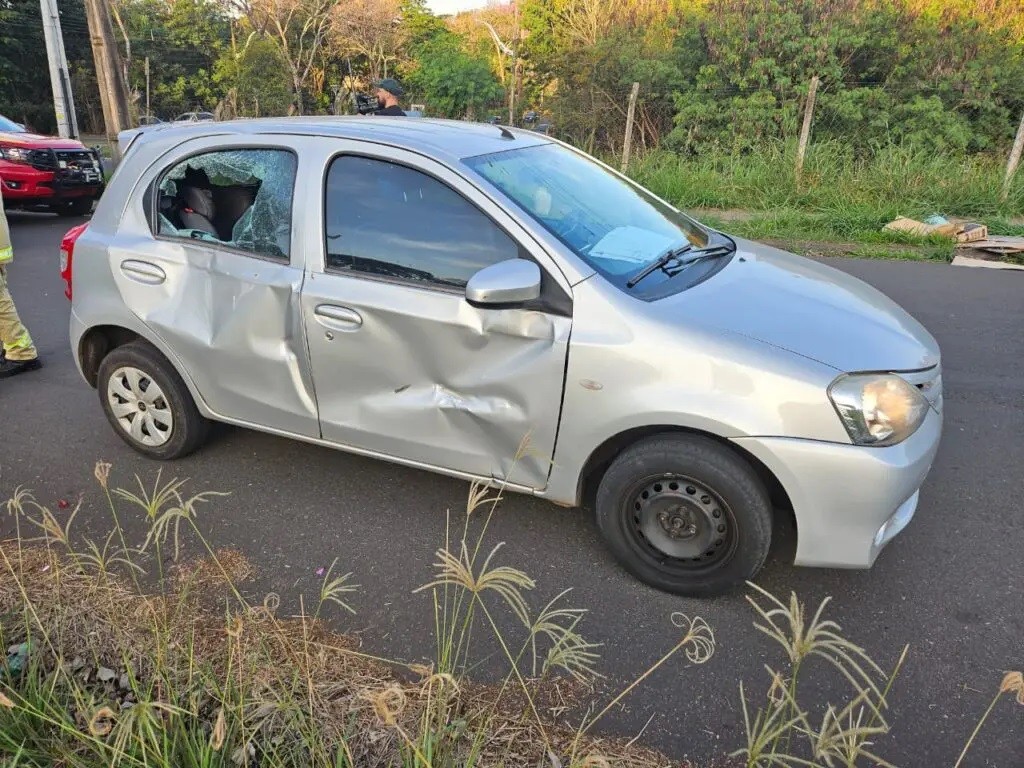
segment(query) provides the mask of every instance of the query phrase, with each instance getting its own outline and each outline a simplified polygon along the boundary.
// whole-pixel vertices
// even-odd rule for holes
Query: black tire
[[[723,444],[706,437],[681,434],[664,434],[645,439],[624,450],[613,462],[600,482],[596,502],[597,525],[608,547],[622,565],[645,584],[676,594],[703,597],[722,594],[753,578],[762,567],[770,547],[772,532],[772,510],[768,492],[758,476],[742,457]]]
[[[99,369],[97,388],[103,409],[115,432],[139,453],[158,460],[172,460],[187,456],[203,445],[209,434],[210,422],[200,414],[186,385],[168,360],[157,350],[146,342],[138,341],[115,348],[103,360]],[[117,372],[126,368],[133,368],[142,372],[148,380],[157,385],[162,395],[157,406],[162,411],[169,411],[172,421],[167,430],[160,432],[166,441],[158,445],[145,444],[134,437],[114,413],[107,387]],[[139,418],[139,413],[130,419]]]
[[[92,212],[94,202],[92,198],[77,198],[75,199],[62,201],[53,205],[51,210],[59,216],[64,217],[80,217],[88,215]]]

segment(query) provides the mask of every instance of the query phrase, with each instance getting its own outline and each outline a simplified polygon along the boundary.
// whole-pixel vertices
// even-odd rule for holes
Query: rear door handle
[[[121,263],[121,271],[128,278],[141,283],[152,285],[162,284],[166,279],[166,274],[163,269],[153,264],[147,262],[136,260],[126,260]]]
[[[356,311],[346,307],[324,304],[316,306],[314,311],[317,321],[323,326],[330,329],[346,332],[351,332],[359,329],[363,321],[361,315]]]

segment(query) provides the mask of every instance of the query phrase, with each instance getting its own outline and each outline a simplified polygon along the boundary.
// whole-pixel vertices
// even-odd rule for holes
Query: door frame
[[[322,137],[310,137],[310,143],[320,150],[312,161],[314,167],[319,164],[322,170],[318,185],[309,184],[298,188],[295,200],[302,194],[303,225],[307,232],[315,232],[320,246],[313,248],[307,236],[304,246],[307,277],[312,273],[330,274],[326,269],[326,183],[331,164],[337,157],[348,156],[363,157],[406,167],[431,177],[453,190],[481,212],[520,246],[521,253],[528,255],[555,283],[570,301],[570,307],[567,316],[571,316],[572,284],[557,261],[538,238],[511,215],[475,181],[440,160],[415,151],[365,140]],[[362,279],[391,281],[395,279],[361,273],[352,273]]]

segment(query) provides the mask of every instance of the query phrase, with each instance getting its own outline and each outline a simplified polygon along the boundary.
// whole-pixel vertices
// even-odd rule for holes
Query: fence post
[[[628,105],[621,170],[624,174],[627,171],[630,157],[635,110],[640,84],[639,82],[634,82],[630,94]]]
[[[1015,140],[1008,159],[1003,187],[1001,192],[1000,199],[1005,202],[1008,198],[1012,181],[1024,150],[1024,112],[1022,112],[1021,120],[1017,130]]]
[[[802,176],[805,154],[810,132],[811,125],[817,90],[819,83],[819,79],[816,75],[811,78],[797,152],[796,165],[796,174],[798,183]]]

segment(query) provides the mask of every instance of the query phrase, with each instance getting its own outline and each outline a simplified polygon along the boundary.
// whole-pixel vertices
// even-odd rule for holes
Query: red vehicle
[[[100,154],[75,140],[43,136],[29,132],[23,127],[0,115],[0,188],[5,209],[49,210],[60,215],[77,216],[88,214],[105,188]]]

